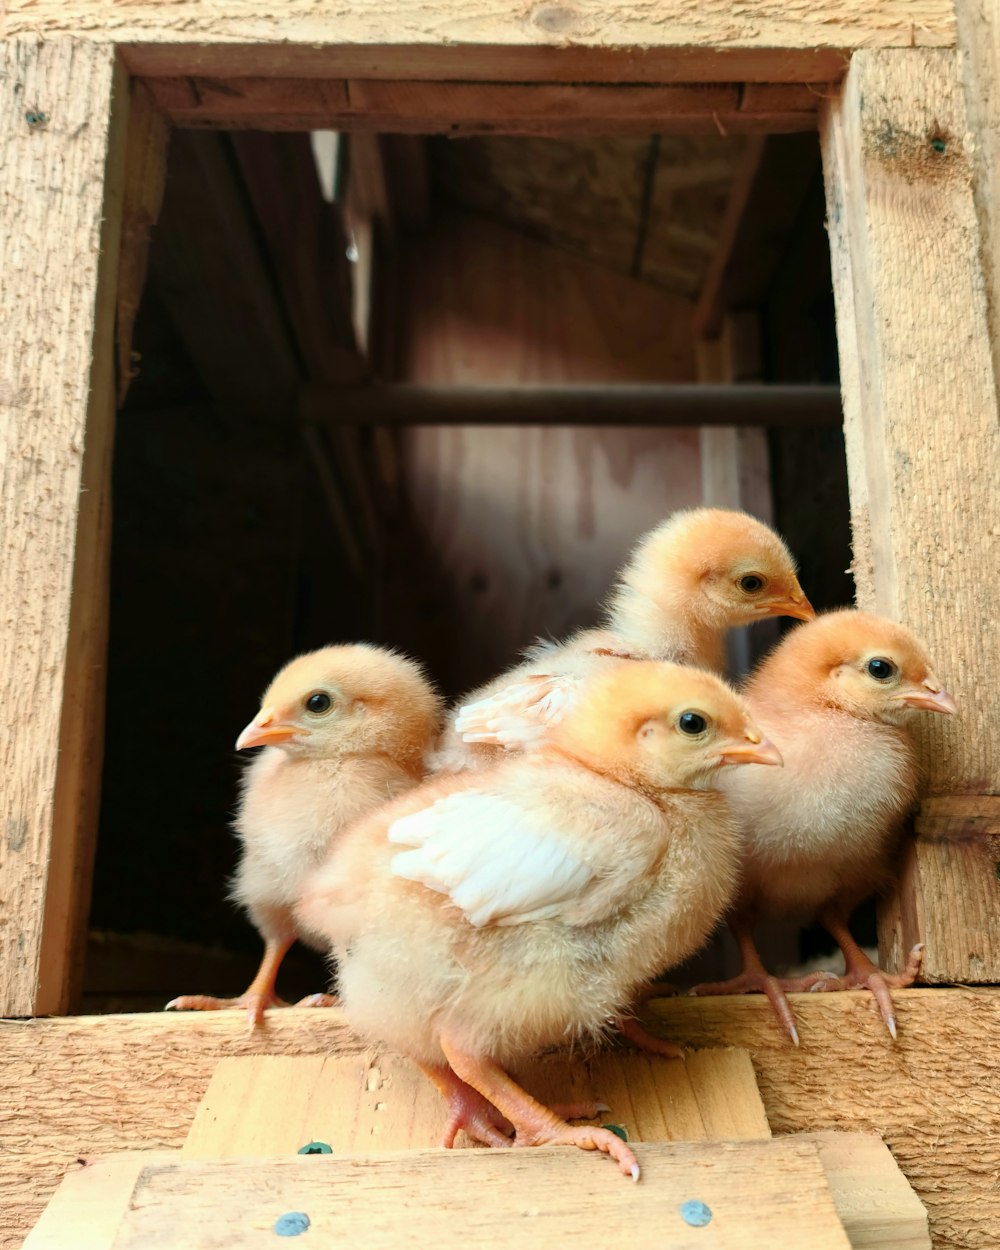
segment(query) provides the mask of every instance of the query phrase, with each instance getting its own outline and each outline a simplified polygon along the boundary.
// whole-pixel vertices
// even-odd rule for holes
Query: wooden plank
[[[122,406],[135,371],[132,356],[132,335],[146,280],[151,233],[158,219],[165,186],[167,149],[169,126],[165,115],[161,113],[142,83],[132,82],[130,86],[130,116],[126,156],[126,170],[122,217],[116,321],[117,378],[117,405]]]
[[[291,1153],[311,1140],[321,1140],[339,1154],[429,1147],[440,1142],[448,1118],[445,1104],[432,1084],[409,1061],[391,1054],[370,1051],[354,1057],[308,1057],[262,1056],[223,1059],[215,1070],[181,1151],[186,1157],[209,1158]],[[757,1139],[771,1136],[748,1053],[738,1050],[699,1050],[685,1061],[667,1062],[630,1052],[607,1053],[582,1064],[559,1059],[540,1060],[517,1069],[517,1079],[538,1098],[550,1103],[600,1100],[612,1107],[606,1118],[624,1126],[631,1140],[672,1141]]]
[[[110,465],[114,410],[114,307],[127,118],[127,94],[112,48],[62,39],[41,42],[28,38],[0,46],[0,145],[4,152],[0,221],[3,333],[0,337],[0,602],[0,671],[8,730],[0,747],[4,791],[0,819],[4,847],[0,867],[0,1013],[11,1015],[68,1010],[77,988],[96,831],[103,732],[104,656],[107,621]]]
[[[959,46],[963,55],[963,75],[967,116],[973,139],[974,194],[979,222],[995,376],[1000,379],[1000,11],[994,0],[956,0]]]
[[[704,1246],[705,1232],[683,1219],[682,1204],[695,1200],[709,1207],[711,1245],[719,1250],[743,1250],[755,1244],[793,1244],[803,1226],[808,1228],[811,1250],[848,1250],[850,1243],[835,1210],[815,1144],[789,1138],[758,1142],[645,1145],[639,1153],[645,1173],[633,1187],[606,1161],[573,1149],[421,1151],[355,1157],[277,1158],[246,1160],[163,1162],[144,1167],[113,1244],[114,1250],[208,1250],[271,1245],[275,1220],[289,1210],[308,1214],[310,1239],[394,1250],[413,1241],[413,1230],[442,1248],[472,1244],[498,1250],[510,1244],[511,1227],[530,1227],[531,1244],[545,1250],[593,1238],[595,1219],[625,1233],[639,1247],[668,1243],[677,1250]]]
[[[852,1134],[828,1131],[800,1135],[816,1144],[837,1211],[854,1250],[930,1250],[931,1244],[926,1210],[900,1170],[883,1141],[874,1134]]]
[[[997,656],[983,645],[1000,618],[1000,582],[983,572],[1000,567],[1000,528],[991,523],[1000,493],[1000,426],[991,356],[957,53],[913,51],[887,57],[862,52],[854,60],[842,93],[824,114],[823,141],[841,364],[857,587],[859,605],[904,621],[926,640],[936,671],[958,700],[960,716],[923,718],[917,730],[929,796],[990,793],[1000,790],[1000,709],[996,701]],[[898,962],[915,938],[925,941],[923,977],[934,982],[1000,981],[1000,899],[992,859],[972,848],[922,842],[911,848],[898,899],[882,915],[882,957]]]
[[[112,1244],[144,1168],[174,1162],[177,1152],[136,1151],[77,1161],[77,1166],[68,1171],[55,1194],[24,1242],[21,1250],[105,1250]]]
[[[994,1057],[1000,1047],[1000,989],[923,989],[894,994],[901,1034],[891,1043],[870,994],[805,994],[792,997],[803,1044],[797,1051],[775,1025],[769,1005],[759,995],[735,999],[679,999],[653,1001],[644,1015],[648,1025],[687,1049],[735,1046],[750,1051],[769,1123],[775,1133],[836,1129],[880,1133],[928,1211],[936,1250],[963,1250],[1000,1244],[1000,1192],[995,1187],[1000,1151],[996,1130],[1000,1112]],[[242,1012],[186,1014],[161,1013],[0,1023],[0,1160],[0,1248],[15,1250],[65,1172],[81,1156],[125,1150],[179,1148],[220,1058],[267,1053],[298,1056],[360,1055],[367,1048],[346,1029],[341,1012],[301,1010],[271,1012],[265,1030],[248,1037]]]
[[[69,33],[123,45],[131,72],[146,75],[318,75],[505,80],[704,82],[720,81],[825,82],[840,78],[851,49],[952,45],[955,15],[946,0],[884,0],[876,6],[857,0],[832,0],[821,8],[733,7],[729,0],[710,0],[694,6],[686,0],[633,0],[610,13],[594,0],[578,0],[573,4],[541,3],[528,10],[498,8],[478,1],[447,12],[427,6],[424,0],[391,0],[384,4],[335,10],[298,0],[275,11],[247,7],[244,0],[183,0],[169,5],[143,0],[123,8],[110,0],[9,0],[6,23],[8,35]]]
[[[650,426],[733,425],[766,426],[839,424],[841,412],[840,388],[832,386],[749,385],[622,382],[609,387],[593,384],[498,386],[425,385],[404,383],[351,388],[309,385],[300,388],[301,419],[316,425],[376,425],[396,427],[427,425],[564,425],[583,426],[617,424],[624,427]]]

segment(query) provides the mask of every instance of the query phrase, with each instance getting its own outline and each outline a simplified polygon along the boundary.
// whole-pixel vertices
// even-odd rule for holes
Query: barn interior
[[[172,135],[162,209],[151,239],[146,283],[132,325],[115,442],[110,632],[102,799],[82,1002],[83,1011],[153,1010],[179,992],[236,993],[249,981],[260,953],[256,933],[223,894],[237,854],[230,826],[241,770],[233,744],[272,674],[293,654],[334,641],[367,639],[415,654],[451,698],[501,670],[537,635],[561,636],[592,621],[633,540],[674,509],[704,502],[744,508],[774,522],[799,560],[801,582],[817,610],[853,601],[847,491],[822,178],[816,132],[767,136],[720,134],[558,138],[496,134],[447,136],[177,130]],[[291,997],[321,988],[323,961],[298,947],[283,967],[279,989]],[[816,936],[782,929],[764,940],[765,956],[788,967],[820,951]],[[736,671],[775,640],[763,629],[731,650]],[[721,976],[733,966],[724,940],[701,957],[698,973]]]

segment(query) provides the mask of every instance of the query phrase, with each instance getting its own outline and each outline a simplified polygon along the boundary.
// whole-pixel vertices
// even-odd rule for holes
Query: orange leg
[[[852,989],[869,989],[878,1003],[882,1018],[892,1038],[897,1038],[897,1022],[890,992],[892,988],[907,988],[913,984],[920,970],[923,948],[921,943],[911,950],[905,969],[899,974],[886,974],[873,963],[853,938],[843,914],[836,911],[822,913],[821,922],[842,949],[845,961],[845,974],[839,977],[832,974],[821,972],[782,982],[784,988],[792,990],[808,990],[812,992],[833,992]]]
[[[587,1126],[572,1126],[521,1088],[491,1059],[464,1054],[447,1036],[442,1036],[440,1042],[449,1064],[459,1078],[471,1086],[498,1109],[515,1129],[515,1146],[570,1145],[587,1150],[600,1150],[614,1158],[623,1174],[638,1181],[639,1167],[634,1154],[617,1135],[605,1129]]]
[[[449,1105],[450,1116],[441,1145],[446,1148],[453,1148],[458,1130],[463,1129],[472,1140],[491,1147],[511,1147],[513,1127],[483,1095],[458,1077],[448,1065],[417,1064],[435,1085]]]
[[[658,1037],[651,1033],[634,1017],[619,1016],[610,1021],[623,1036],[643,1051],[669,1058],[684,1058],[684,1052],[681,1048]]]
[[[249,1027],[251,1031],[261,1024],[266,1010],[270,1007],[284,1007],[289,1005],[275,995],[275,982],[278,970],[285,955],[295,940],[293,936],[267,939],[264,954],[257,973],[248,989],[240,997],[227,999],[201,995],[184,995],[171,1000],[166,1006],[166,1010],[214,1010],[237,1007],[247,1008]]]
[[[794,1016],[781,982],[766,971],[753,940],[751,924],[747,918],[739,917],[730,921],[730,927],[739,947],[741,958],[741,973],[736,977],[723,982],[702,984],[692,988],[691,994],[702,996],[728,995],[756,992],[765,994],[778,1019],[789,1035],[795,1046],[800,1044]]]

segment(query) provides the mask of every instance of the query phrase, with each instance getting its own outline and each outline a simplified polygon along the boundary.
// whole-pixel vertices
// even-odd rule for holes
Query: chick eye
[[[704,732],[707,726],[707,720],[697,712],[687,711],[678,716],[678,727],[684,734],[696,736]]]
[[[329,710],[332,705],[332,701],[329,695],[322,691],[312,693],[305,701],[304,707],[310,712],[317,715],[322,714]]]
[[[738,582],[739,587],[746,593],[753,594],[762,590],[766,584],[766,580],[762,576],[755,574],[749,574],[741,577]]]
[[[866,667],[869,675],[875,679],[881,681],[887,680],[895,675],[896,671],[896,666],[889,660],[882,658],[874,658],[869,660]]]

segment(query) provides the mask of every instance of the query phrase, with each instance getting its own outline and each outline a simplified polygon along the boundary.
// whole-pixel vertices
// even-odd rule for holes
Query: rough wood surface
[[[661,1000],[650,1005],[646,1022],[686,1048],[740,1046],[750,1051],[769,1123],[775,1133],[833,1129],[879,1132],[928,1210],[935,1250],[977,1250],[1000,1243],[1000,1134],[1000,1097],[994,1059],[1000,1044],[1000,990],[916,990],[895,994],[901,1036],[892,1045],[869,994],[802,994],[793,997],[803,1045],[792,1049],[762,998]],[[40,1020],[0,1025],[0,1206],[7,1214],[0,1233],[2,1250],[12,1250],[37,1218],[61,1176],[80,1156],[126,1150],[180,1147],[220,1058],[252,1055],[359,1055],[366,1049],[348,1031],[339,1012],[302,1010],[272,1012],[262,1034],[247,1036],[244,1013],[160,1014]]]
[[[0,748],[3,794],[0,817],[0,1013],[11,1015],[70,1009],[89,895],[102,750],[104,637],[106,632],[111,438],[114,412],[113,326],[126,104],[119,90],[112,124],[115,60],[113,49],[58,38],[44,44],[26,38],[0,45],[0,147],[4,151],[0,192],[0,307],[4,329],[0,339],[0,671],[6,727]]]
[[[429,1147],[439,1143],[447,1122],[447,1108],[432,1084],[408,1060],[372,1050],[356,1057],[254,1056],[219,1061],[181,1150],[187,1157],[206,1158],[292,1153],[311,1140],[323,1141],[339,1154]],[[759,1139],[771,1136],[748,1052],[733,1049],[697,1051],[684,1061],[666,1062],[628,1051],[605,1053],[584,1064],[559,1058],[543,1059],[516,1069],[516,1078],[536,1097],[549,1104],[599,1100],[612,1108],[602,1119],[624,1126],[631,1140],[674,1141]]]
[[[930,1250],[931,1244],[926,1210],[903,1175],[888,1149],[878,1136],[827,1131],[802,1135],[816,1144],[837,1211],[854,1250]]]
[[[185,77],[141,79],[176,126],[276,130],[336,129],[458,136],[476,134],[612,135],[665,133],[718,134],[815,130],[821,93],[796,84],[769,84],[760,95],[747,91],[739,84],[669,84],[462,83],[360,79],[245,78],[225,79]]]
[[[607,1160],[570,1149],[507,1151],[411,1151],[386,1155],[213,1161],[160,1161],[142,1169],[113,1243],[114,1250],[206,1250],[273,1245],[275,1220],[290,1209],[308,1213],[310,1239],[389,1250],[413,1244],[414,1234],[441,1247],[480,1246],[499,1249],[509,1246],[513,1228],[530,1229],[530,1243],[542,1250],[553,1250],[575,1240],[589,1245],[598,1220],[639,1246],[669,1243],[673,1250],[694,1250],[705,1245],[705,1231],[684,1221],[680,1206],[695,1198],[710,1208],[709,1236],[714,1250],[746,1250],[762,1243],[793,1245],[803,1226],[808,1227],[810,1250],[848,1250],[850,1243],[836,1212],[814,1142],[787,1138],[768,1142],[649,1144],[639,1151],[644,1174],[636,1187],[625,1181]],[[133,1163],[125,1161],[126,1185]]]
[[[923,717],[919,730],[927,793],[934,797],[1000,791],[1000,705],[996,700],[997,658],[988,644],[1000,615],[1000,527],[994,523],[1000,490],[1000,428],[987,325],[986,306],[957,52],[911,51],[886,56],[858,53],[842,91],[824,116],[823,142],[843,389],[857,588],[860,605],[904,621],[926,640],[936,671],[958,700],[958,717]],[[926,942],[923,976],[937,982],[1000,981],[1000,896],[991,859],[981,849],[921,842],[911,847],[896,899],[888,902],[882,917],[882,954],[898,964],[915,938]]]
[[[564,81],[704,81],[825,82],[841,76],[850,50],[861,47],[941,46],[954,42],[954,14],[948,0],[883,0],[876,6],[857,0],[834,0],[820,8],[803,0],[779,6],[761,0],[736,8],[727,0],[633,0],[611,12],[598,0],[491,7],[480,0],[447,11],[425,0],[394,0],[380,5],[339,6],[292,0],[277,10],[239,0],[183,0],[167,5],[145,0],[123,7],[112,0],[8,0],[7,27],[9,35],[69,33],[124,44],[132,71],[141,74],[270,75],[348,74],[357,76]]]
[[[1000,380],[1000,8],[994,0],[956,0],[959,44],[963,57],[963,73],[967,114],[974,141],[973,162],[975,173],[974,190],[982,242],[995,376]]]

